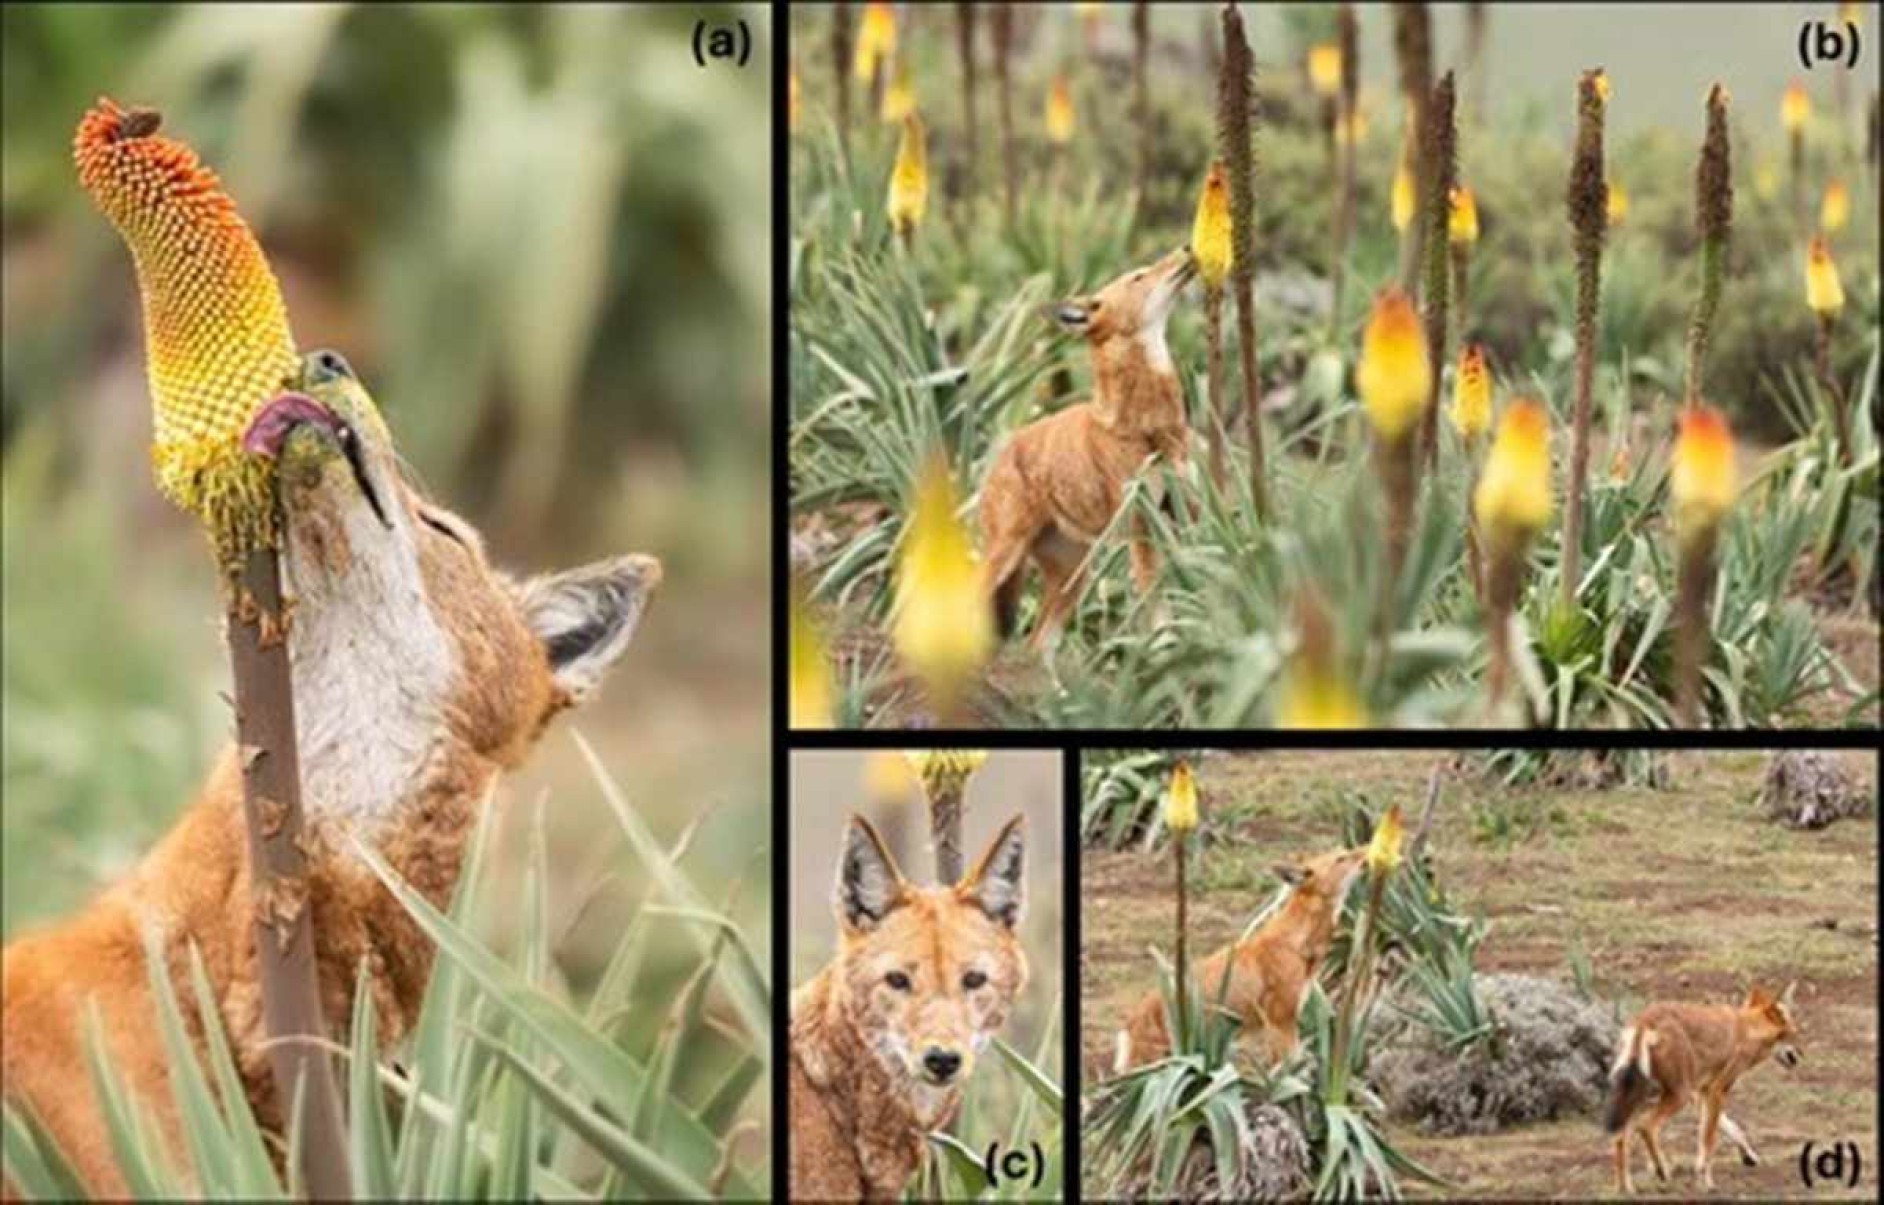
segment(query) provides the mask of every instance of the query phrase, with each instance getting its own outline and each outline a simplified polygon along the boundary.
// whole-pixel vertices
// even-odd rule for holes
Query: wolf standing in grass
[[[790,1196],[797,1200],[889,1199],[900,1195],[921,1163],[927,1134],[952,1120],[977,1056],[1002,1028],[1027,979],[1028,964],[1016,934],[1025,902],[1023,825],[1018,816],[1005,825],[975,865],[954,885],[919,887],[907,881],[873,827],[854,817],[845,831],[833,899],[840,937],[835,958],[792,995],[789,1086]]]
[[[1059,302],[1053,311],[1060,326],[1087,339],[1093,362],[1093,398],[1036,421],[1015,432],[996,455],[981,489],[979,509],[987,581],[997,620],[1005,635],[1013,630],[1026,561],[1031,558],[1041,571],[1045,591],[1032,641],[1037,649],[1051,646],[1081,594],[1084,558],[1120,508],[1126,483],[1154,456],[1180,470],[1187,461],[1187,430],[1178,376],[1164,336],[1167,322],[1184,287],[1197,272],[1189,249],[1179,249],[1153,264],[1123,274],[1093,295]],[[1130,553],[1133,583],[1142,592],[1150,588],[1156,557],[1142,531],[1134,530]]]
[[[1259,1033],[1270,1060],[1283,1058],[1298,1043],[1296,1017],[1302,997],[1327,954],[1345,897],[1362,869],[1367,850],[1361,847],[1331,852],[1276,871],[1293,888],[1283,906],[1251,936],[1214,953],[1197,966],[1191,977],[1203,1000],[1214,1004],[1221,984],[1223,1008],[1239,1016],[1247,1033]],[[1143,997],[1115,1038],[1114,1072],[1120,1074],[1166,1056],[1171,1048],[1162,996],[1155,990]]]
[[[1605,1130],[1612,1135],[1617,1191],[1633,1193],[1627,1144],[1632,1133],[1639,1133],[1659,1179],[1669,1179],[1658,1141],[1660,1128],[1691,1098],[1698,1098],[1699,1119],[1695,1173],[1699,1187],[1713,1188],[1710,1161],[1719,1130],[1724,1130],[1747,1166],[1758,1166],[1759,1158],[1741,1127],[1723,1113],[1724,1099],[1739,1077],[1773,1054],[1789,1070],[1802,1059],[1792,1040],[1799,1034],[1792,1012],[1793,984],[1776,999],[1755,985],[1740,1006],[1658,1002],[1647,1007],[1624,1029],[1610,1075],[1610,1093],[1605,1114]],[[1639,1114],[1653,1086],[1660,1089],[1660,1097],[1644,1117]]]

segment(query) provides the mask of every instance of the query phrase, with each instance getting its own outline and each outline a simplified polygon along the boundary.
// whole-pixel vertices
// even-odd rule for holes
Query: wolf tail
[[[1649,1054],[1657,1036],[1645,1027],[1630,1026],[1625,1028],[1609,1073],[1610,1086],[1604,1117],[1604,1130],[1611,1134],[1619,1133],[1645,1100],[1653,1080]]]

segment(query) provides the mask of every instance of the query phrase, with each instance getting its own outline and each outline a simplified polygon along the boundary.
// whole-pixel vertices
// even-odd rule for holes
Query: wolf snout
[[[1781,1046],[1776,1053],[1778,1060],[1784,1068],[1791,1069],[1797,1067],[1802,1061],[1802,1056],[1796,1048],[1789,1046]]]
[[[951,1081],[961,1069],[963,1062],[962,1055],[958,1052],[938,1047],[929,1047],[922,1056],[922,1064],[925,1074],[936,1084],[945,1084]]]

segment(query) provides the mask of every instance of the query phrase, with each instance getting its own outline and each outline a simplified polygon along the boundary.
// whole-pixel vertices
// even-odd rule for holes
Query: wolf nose
[[[945,1083],[953,1077],[962,1065],[962,1058],[959,1053],[938,1048],[930,1048],[923,1055],[923,1065],[928,1074],[938,1082]]]

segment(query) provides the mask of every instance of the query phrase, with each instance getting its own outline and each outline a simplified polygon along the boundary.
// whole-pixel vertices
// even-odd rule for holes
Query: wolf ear
[[[1750,985],[1745,1003],[1745,1007],[1752,1009],[1763,1009],[1773,1003],[1773,997],[1756,983]]]
[[[632,555],[601,561],[572,570],[535,577],[521,584],[519,597],[526,623],[544,646],[554,681],[578,703],[592,694],[606,672],[626,649],[651,595],[663,576],[660,564],[653,556]]]
[[[1024,864],[1024,818],[1018,814],[1005,825],[979,860],[957,887],[957,892],[999,923],[1010,929],[1016,928],[1024,911],[1025,899]]]
[[[1090,324],[1093,308],[1089,299],[1076,297],[1063,300],[1052,304],[1050,308],[1050,315],[1053,321],[1063,329],[1075,333],[1083,332]]]
[[[1778,998],[1778,1004],[1783,1008],[1790,1010],[1794,1007],[1794,997],[1796,986],[1796,981],[1789,981]]]
[[[1273,866],[1273,872],[1287,884],[1292,887],[1298,887],[1304,883],[1308,877],[1306,868],[1300,864],[1284,863]]]
[[[892,857],[874,828],[863,817],[853,816],[846,828],[834,893],[834,911],[841,925],[847,930],[857,933],[868,932],[903,901],[906,884]]]

